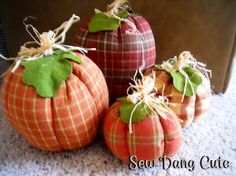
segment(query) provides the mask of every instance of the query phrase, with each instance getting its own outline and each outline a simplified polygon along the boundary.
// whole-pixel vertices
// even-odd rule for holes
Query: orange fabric
[[[162,91],[168,98],[170,103],[174,104],[169,106],[176,114],[181,120],[180,121],[182,127],[186,127],[190,125],[191,123],[195,121],[208,110],[210,105],[211,93],[210,83],[200,72],[199,74],[202,78],[202,84],[198,86],[197,90],[196,95],[190,97],[186,96],[184,98],[183,102],[181,102],[183,94],[174,88],[172,81],[172,77],[166,71],[160,70],[155,69],[157,68],[152,67],[147,70],[146,70],[144,74],[147,75],[154,71],[156,75],[156,87],[158,90],[158,94],[162,94]]]
[[[129,161],[129,157],[133,155],[137,156],[137,160],[156,160],[160,157],[164,155],[171,156],[175,154],[179,149],[182,141],[181,136],[181,127],[178,119],[174,113],[166,113],[167,119],[157,116],[147,116],[142,120],[136,123],[132,124],[133,133],[129,135],[128,125],[123,122],[119,117],[119,107],[123,104],[120,102],[115,102],[109,109],[106,114],[103,124],[103,132],[106,143],[111,152],[120,159],[126,163],[130,162]]]
[[[66,81],[64,81],[55,97],[51,98],[45,98],[38,96],[34,88],[26,85],[21,80],[23,69],[23,67],[19,67],[15,73],[8,73],[5,77],[2,90],[3,108],[6,118],[17,130],[24,138],[37,148],[48,151],[54,151],[69,150],[81,147],[91,142],[95,135],[96,135],[99,122],[108,106],[108,92],[106,83],[103,75],[99,68],[88,58],[80,54],[78,54],[83,60],[83,64],[72,63],[73,67],[73,72]]]

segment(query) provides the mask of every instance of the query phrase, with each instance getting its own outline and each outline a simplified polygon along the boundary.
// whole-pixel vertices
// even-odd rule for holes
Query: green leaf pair
[[[170,73],[173,79],[173,84],[176,89],[182,93],[184,93],[185,83],[186,85],[185,97],[186,96],[191,96],[195,95],[198,87],[202,82],[202,78],[198,75],[196,70],[195,70],[191,67],[186,67],[183,69],[188,76],[189,80],[185,80],[187,79],[178,71],[174,72],[175,71],[171,71]]]
[[[120,108],[120,117],[123,122],[127,124],[129,124],[130,119],[132,111],[134,110],[133,114],[132,115],[132,123],[138,122],[139,121],[143,119],[149,114],[151,113],[151,112],[150,108],[146,107],[147,106],[143,103],[137,106],[136,105],[132,103],[127,101],[127,97],[121,97],[123,98],[118,98],[117,100],[122,102],[122,106]],[[135,111],[134,109],[135,107]]]
[[[173,80],[173,84],[174,86],[179,92],[184,93],[185,83],[186,85],[185,97],[186,96],[191,96],[195,95],[198,87],[202,82],[202,80],[201,76],[199,76],[196,70],[191,67],[186,67],[183,69],[188,76],[189,80],[186,81],[186,78],[178,71],[171,71],[169,72]],[[156,68],[160,70],[163,70],[161,66],[162,65],[155,65]]]
[[[116,17],[108,16],[106,13],[102,12],[97,12],[92,18],[90,22],[88,27],[88,31],[92,33],[95,32],[110,30],[114,30],[119,28],[121,23],[119,19],[115,18]],[[129,16],[129,14],[127,10],[125,10],[116,15],[118,16],[118,17],[123,19]]]
[[[35,87],[37,94],[43,97],[47,98],[54,97],[59,89],[62,82],[66,80],[72,72],[72,65],[69,60],[79,63],[82,63],[82,60],[72,52],[67,52],[60,50],[56,50],[52,55],[48,56],[42,56],[42,57],[32,61],[22,60],[21,64],[25,67],[22,79],[25,84]]]

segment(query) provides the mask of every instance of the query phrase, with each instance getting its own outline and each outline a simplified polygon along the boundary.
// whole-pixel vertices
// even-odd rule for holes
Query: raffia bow
[[[211,78],[212,76],[212,71],[208,69],[206,69],[206,64],[199,62],[195,59],[189,51],[184,51],[179,55],[178,59],[176,56],[173,58],[171,58],[161,64],[161,68],[167,71],[167,72],[174,71],[178,71],[184,76],[185,80],[184,90],[183,93],[182,97],[181,102],[183,102],[187,87],[187,84],[188,82],[193,92],[193,87],[188,75],[184,70],[185,67],[191,67],[203,74],[209,81],[209,74]]]
[[[118,16],[116,15],[123,11],[131,8],[131,6],[129,2],[129,0],[114,0],[114,2],[110,4],[107,5],[107,10],[106,15],[112,17],[113,17],[119,20],[120,21],[127,23],[131,28],[131,30],[127,30],[126,33],[132,33],[136,32],[140,33],[140,31],[139,31],[134,23],[127,19],[121,18]],[[100,10],[96,9],[95,8],[95,13],[97,13],[101,12]]]
[[[24,22],[25,28],[26,30],[33,39],[33,41],[27,42],[22,46],[21,47],[19,52],[18,53],[17,57],[14,57],[10,58],[4,57],[1,53],[0,56],[1,58],[7,60],[13,60],[14,62],[7,72],[10,70],[14,73],[19,66],[22,60],[27,61],[28,61],[37,59],[43,56],[45,56],[53,54],[53,50],[55,49],[59,49],[68,52],[74,51],[78,51],[82,53],[82,54],[87,53],[87,50],[94,50],[94,48],[87,49],[80,47],[68,45],[63,44],[65,40],[66,34],[72,25],[73,24],[80,20],[79,16],[73,14],[71,18],[69,20],[65,22],[59,27],[52,31],[44,32],[41,35],[36,28],[30,24],[25,24],[25,22]],[[38,45],[38,47],[28,47],[28,45],[33,45],[31,44]],[[34,32],[32,33],[30,32],[30,28]],[[24,21],[28,19],[26,17]],[[36,37],[33,36],[35,35]]]
[[[130,115],[129,122],[129,134],[133,133],[132,128],[132,122],[133,114],[138,106],[142,104],[146,105],[144,107],[146,112],[151,115],[157,116],[158,115],[162,118],[167,119],[165,112],[171,112],[168,106],[170,104],[168,98],[162,95],[157,96],[157,90],[155,87],[155,81],[156,77],[154,72],[152,72],[152,76],[143,76],[143,75],[140,68],[135,74],[132,80],[135,83],[133,84],[130,83],[129,89],[128,87],[127,92],[127,100],[135,105]],[[138,72],[141,76],[141,79],[137,79],[137,76]],[[147,108],[152,111],[151,112],[150,114]],[[129,94],[130,90],[132,90],[131,93],[130,92]]]
[[[120,12],[129,8],[130,8],[130,4],[128,0],[115,0],[114,2],[108,5],[107,6],[107,15],[113,16],[114,14],[118,14]]]

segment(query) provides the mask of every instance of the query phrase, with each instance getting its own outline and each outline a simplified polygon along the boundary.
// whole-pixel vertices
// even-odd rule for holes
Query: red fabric
[[[128,125],[123,122],[119,117],[119,107],[123,104],[120,102],[116,102],[108,110],[104,119],[103,126],[103,132],[106,143],[111,152],[117,157],[126,163],[130,162],[129,161],[129,157],[133,155],[137,156],[137,160],[156,160],[160,157],[164,155],[171,156],[175,154],[179,149],[182,141],[181,136],[181,127],[177,116],[172,112],[169,113],[165,112],[168,119],[164,119],[159,116],[147,116],[142,120],[136,123],[132,124],[133,133],[129,135]]]
[[[52,98],[45,98],[38,96],[34,88],[27,85],[22,82],[22,73],[25,68],[21,67],[18,68],[15,73],[9,72],[4,79],[2,91],[2,100],[5,116],[12,126],[31,144],[40,149],[48,151],[54,151],[69,150],[79,148],[91,142],[97,132],[99,122],[108,106],[108,92],[105,80],[103,75],[99,68],[88,58],[80,54],[79,55],[83,60],[82,64],[73,63],[73,72],[66,81],[63,82],[56,96]]]
[[[100,68],[104,74],[107,82],[110,95],[110,97],[113,101],[116,98],[121,97],[126,95],[126,90],[129,84],[130,79],[142,63],[142,59],[144,59],[147,67],[148,66],[155,64],[156,54],[154,37],[151,29],[147,21],[143,17],[139,16],[133,17],[128,17],[128,19],[135,24],[139,32],[129,32],[131,28],[126,22],[122,22],[120,27],[116,30],[110,31],[105,31],[93,33],[88,33],[88,23],[85,23],[81,28],[77,36],[76,44],[83,47],[88,48],[96,48],[96,51],[88,51],[88,57],[92,59]]]

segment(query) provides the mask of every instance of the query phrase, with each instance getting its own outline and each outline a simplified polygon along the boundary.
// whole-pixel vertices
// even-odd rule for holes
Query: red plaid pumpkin
[[[142,64],[142,59],[144,58],[147,67],[151,65],[155,64],[156,54],[154,37],[151,29],[147,21],[141,16],[130,16],[126,18],[133,23],[136,27],[139,32],[133,32],[129,33],[128,31],[133,30],[127,23],[123,22],[122,21],[120,26],[117,30],[109,31],[104,31],[92,33],[88,32],[88,22],[83,25],[80,30],[77,36],[77,45],[86,48],[96,48],[96,51],[89,51],[87,55],[97,64],[104,74],[107,82],[110,96],[111,100],[126,95],[126,91],[129,84],[130,78],[135,72]]]
[[[6,118],[29,143],[40,149],[47,151],[54,151],[69,150],[79,148],[91,142],[97,132],[99,122],[104,112],[108,105],[108,92],[105,80],[103,75],[99,68],[88,58],[81,54],[77,55],[83,59],[83,64],[78,64],[72,61],[73,71],[67,80],[63,82],[56,96],[51,98],[43,98],[36,93],[35,88],[29,86],[22,82],[23,67],[18,68],[15,73],[8,72],[5,77],[2,90],[2,98],[3,108]]]
[[[198,86],[196,94],[192,96],[184,96],[183,102],[182,103],[182,98],[183,94],[177,90],[176,89],[173,85],[173,81],[172,78],[169,73],[163,70],[159,70],[159,69],[155,67],[150,67],[152,68],[147,69],[144,74],[145,75],[152,74],[150,73],[155,72],[156,76],[156,89],[157,87],[159,93],[163,93],[162,92],[164,88],[164,96],[168,96],[170,104],[169,106],[177,115],[181,120],[180,121],[182,127],[186,127],[188,126],[193,122],[194,122],[203,114],[209,109],[211,94],[210,82],[199,72],[199,76],[200,75],[202,79],[202,83]]]
[[[130,156],[135,155],[138,160],[155,160],[164,155],[171,156],[175,154],[179,150],[181,143],[181,127],[178,119],[174,113],[164,111],[167,117],[166,120],[158,116],[147,116],[142,120],[132,124],[133,133],[131,134],[129,133],[129,129],[127,124],[126,124],[119,118],[120,114],[119,109],[122,104],[121,102],[115,102],[108,110],[105,117],[103,124],[103,132],[106,143],[111,152],[120,159],[128,164]]]

